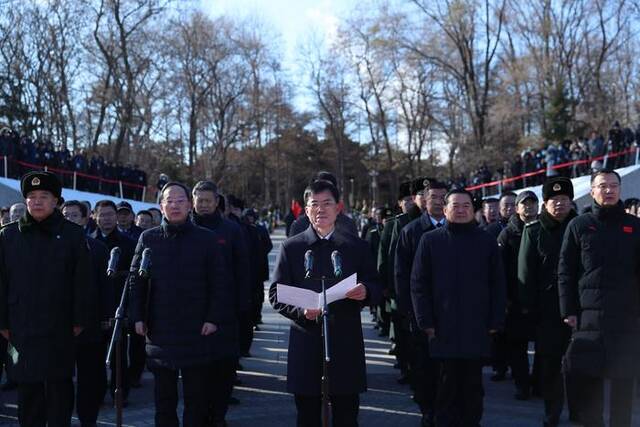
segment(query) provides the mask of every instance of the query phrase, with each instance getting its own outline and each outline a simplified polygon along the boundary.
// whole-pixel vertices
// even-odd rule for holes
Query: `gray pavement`
[[[263,323],[256,332],[251,352],[252,356],[241,361],[243,368],[238,374],[242,384],[236,387],[234,394],[240,401],[239,405],[231,406],[227,419],[230,427],[283,427],[295,425],[295,408],[292,396],[286,393],[286,374],[288,321],[274,312],[265,301]],[[365,340],[369,391],[361,396],[360,424],[364,426],[420,426],[420,416],[417,406],[411,401],[409,387],[397,384],[398,371],[393,368],[394,358],[387,353],[391,345],[386,338],[379,337],[370,320],[369,314],[363,311],[362,317]],[[486,427],[536,427],[541,425],[542,402],[539,398],[524,402],[513,400],[514,388],[512,381],[493,383],[489,381],[490,369],[484,371],[486,392],[485,401],[485,414],[482,425]],[[133,389],[129,399],[130,403],[124,413],[125,426],[140,426],[153,425],[153,380],[150,373],[145,372],[142,389]],[[16,416],[15,392],[0,394],[0,425],[17,426]],[[111,404],[111,399],[107,396],[105,405],[100,414],[99,426],[115,426],[115,414]],[[274,264],[280,244],[285,238],[280,228],[273,235],[274,249],[270,256],[270,265]],[[635,426],[640,427],[640,406],[637,400],[634,409]],[[570,425],[566,420],[563,425]]]

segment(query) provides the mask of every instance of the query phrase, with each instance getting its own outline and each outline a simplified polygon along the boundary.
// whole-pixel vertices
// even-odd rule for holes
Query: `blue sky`
[[[257,18],[278,37],[283,49],[282,56],[284,69],[292,76],[300,75],[296,64],[299,58],[298,47],[303,44],[312,37],[320,37],[330,41],[335,35],[341,20],[358,4],[363,4],[355,0],[199,0],[200,8],[214,18],[223,15],[235,18]],[[308,101],[299,86],[296,91],[297,98],[295,103],[300,107]]]

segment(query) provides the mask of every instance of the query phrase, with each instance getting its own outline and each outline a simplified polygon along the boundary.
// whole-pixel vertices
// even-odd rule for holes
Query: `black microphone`
[[[304,257],[305,278],[310,278],[311,276],[312,271],[313,267],[313,254],[312,250],[307,250]]]
[[[149,272],[151,264],[151,249],[149,248],[145,248],[142,253],[142,257],[140,265],[138,272],[138,275],[143,278],[145,278],[149,277]]]
[[[116,273],[120,255],[121,251],[119,247],[113,247],[110,253],[110,257],[108,262],[107,275],[109,277],[110,277]]]
[[[339,252],[340,251],[334,250],[331,254],[331,261],[333,266],[334,272],[335,277],[341,277],[342,275],[342,267],[341,256]]]

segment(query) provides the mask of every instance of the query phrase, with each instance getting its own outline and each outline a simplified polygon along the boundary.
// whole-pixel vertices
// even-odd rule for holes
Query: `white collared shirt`
[[[447,219],[443,218],[439,221],[435,220],[433,217],[429,216],[429,218],[432,224],[435,228],[438,228],[438,224],[440,224],[440,227],[446,225],[446,220]]]

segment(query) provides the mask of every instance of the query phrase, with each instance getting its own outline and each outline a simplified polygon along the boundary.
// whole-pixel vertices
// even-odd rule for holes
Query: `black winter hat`
[[[61,198],[62,184],[56,175],[52,173],[44,171],[35,171],[26,174],[21,179],[21,189],[22,195],[26,198],[28,193],[35,190],[43,190],[51,192],[56,198]]]
[[[408,182],[404,182],[400,184],[399,189],[398,200],[405,199],[403,198],[408,197],[412,195],[411,188],[412,190],[412,183],[413,182],[409,181]]]
[[[557,195],[567,195],[572,201],[574,197],[574,191],[572,183],[570,179],[563,177],[555,177],[550,179],[549,179],[543,184],[542,191],[543,200],[546,201],[553,197]]]

